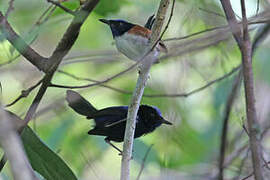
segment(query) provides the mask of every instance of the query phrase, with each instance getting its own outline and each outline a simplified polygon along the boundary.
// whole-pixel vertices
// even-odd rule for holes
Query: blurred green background
[[[235,74],[222,81],[218,82],[204,90],[187,97],[155,98],[143,97],[142,104],[154,105],[160,108],[165,118],[174,123],[172,127],[163,125],[153,133],[135,140],[131,177],[135,179],[138,174],[144,156],[150,145],[154,144],[147,159],[141,179],[205,179],[216,172],[222,123],[227,96],[230,92]],[[110,147],[103,141],[103,137],[88,136],[87,133],[94,123],[77,114],[68,107],[65,98],[66,89],[54,88],[50,87],[44,96],[34,120],[30,121],[30,126],[47,146],[59,155],[70,167],[79,179],[118,179],[120,174],[121,158],[115,150]],[[155,13],[158,8],[159,0],[117,0],[111,1],[101,0],[99,4],[83,25],[78,39],[70,52],[60,66],[60,70],[70,73],[79,77],[97,80],[102,80],[130,66],[133,62],[117,52],[109,28],[97,20],[101,18],[123,19],[143,26],[148,17]],[[163,60],[152,67],[145,94],[164,94],[185,93],[200,87],[230,71],[241,63],[240,53],[233,38],[229,38],[215,45],[202,50]],[[14,10],[9,17],[10,24],[27,42],[32,43],[33,48],[45,56],[49,56],[56,46],[73,17],[58,8],[50,15],[48,20],[40,25],[34,25],[45,10],[51,5],[44,0],[14,0]],[[181,37],[210,28],[228,24],[225,18],[206,11],[207,10],[223,14],[219,1],[215,0],[198,1],[194,0],[177,0],[174,15],[164,38],[166,46],[176,51],[180,49],[176,45],[182,41],[166,41],[167,38]],[[10,103],[20,94],[21,90],[26,89],[38,81],[44,75],[21,56],[4,66],[18,54],[0,33],[0,80],[2,87],[2,102],[6,104]],[[269,55],[269,40],[266,39],[254,56],[254,67],[258,115],[260,124],[264,125],[269,121],[270,89]],[[230,115],[229,133],[227,149],[229,154],[234,152],[238,147],[247,142],[248,137],[244,134],[240,135],[245,117],[245,106],[243,86]],[[98,109],[110,106],[129,104],[131,95],[118,92],[99,86],[77,90]],[[132,91],[135,87],[137,76],[137,69],[111,81],[107,85],[128,91]],[[23,99],[8,109],[23,118],[38,90],[34,90],[27,98]],[[73,86],[91,83],[83,80],[77,80],[57,71],[53,79],[53,83]],[[243,152],[226,171],[226,177],[233,177],[238,171],[236,170],[245,154]],[[256,14],[256,0],[247,2],[248,17]],[[62,4],[75,11],[79,6],[79,1],[71,0]],[[8,164],[0,175],[1,179],[12,179]],[[236,15],[241,15],[239,2],[231,1]],[[8,1],[1,0],[0,5],[0,11],[5,12],[8,6]],[[267,3],[262,0],[260,10],[266,9]],[[267,137],[263,144],[267,148]],[[251,31],[252,38],[256,31]],[[121,149],[123,144],[117,144]],[[256,29],[261,25],[255,25]]]

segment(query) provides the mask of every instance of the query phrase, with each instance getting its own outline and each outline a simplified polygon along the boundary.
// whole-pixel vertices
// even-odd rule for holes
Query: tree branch
[[[241,0],[242,18],[243,33],[241,32],[241,28],[237,25],[237,21],[233,11],[231,5],[230,1],[226,0],[221,0],[222,5],[228,22],[230,26],[231,30],[241,52],[242,56],[242,61],[244,81],[245,88],[246,102],[246,110],[248,125],[250,146],[252,154],[252,162],[256,180],[261,180],[263,179],[261,167],[260,151],[260,147],[258,143],[257,136],[257,130],[259,127],[257,123],[257,118],[255,106],[255,99],[253,82],[252,59],[252,48],[248,32],[248,23],[246,15],[245,2],[244,0]],[[220,180],[224,179],[223,178],[223,174],[221,169]]]
[[[241,0],[241,4],[243,23],[243,37],[242,46],[240,46],[241,54],[242,52],[242,57],[243,73],[244,79],[246,106],[247,121],[249,133],[250,147],[251,151],[253,168],[254,172],[255,180],[262,180],[263,178],[261,165],[262,165],[261,159],[260,153],[261,155],[259,142],[257,138],[257,137],[259,129],[259,125],[257,122],[257,116],[255,104],[254,83],[253,77],[252,62],[252,48],[249,36],[248,29],[248,25],[246,16],[245,1],[246,0]]]
[[[225,168],[224,162],[225,158],[225,145],[227,137],[226,138],[227,131],[226,133],[227,129],[226,127],[228,124],[228,120],[225,118],[229,116],[230,111],[228,111],[228,105],[226,105],[226,107],[224,119],[222,135],[221,140],[220,152],[219,169],[219,179],[223,179],[223,168]],[[258,32],[255,36],[252,46],[252,55],[250,56],[254,57],[252,56],[256,53],[255,52],[259,46],[259,44],[263,42],[263,41],[269,33],[270,29],[270,24],[268,24],[263,27],[263,28],[258,30]],[[243,75],[242,68],[241,68],[239,73],[237,77],[240,75],[242,76]],[[232,91],[229,97],[235,92]],[[241,79],[238,78],[238,80],[242,81],[242,77]],[[262,135],[261,137],[263,137],[263,132]],[[232,108],[232,107],[233,106],[229,107]],[[248,132],[245,130],[244,130],[244,131]],[[237,85],[236,83],[235,85]]]
[[[76,13],[62,5],[58,2],[56,2],[53,0],[47,0],[47,2],[51,3],[56,6],[68,13],[74,16],[76,15]]]
[[[9,107],[13,105],[19,101],[19,100],[28,96],[32,90],[33,90],[42,83],[43,79],[42,79],[37,82],[37,83],[25,90],[22,90],[20,95],[13,101],[10,103],[6,105],[5,106],[5,107]]]
[[[12,10],[13,12],[14,8],[14,0],[10,0],[9,2],[9,6],[5,14],[5,18],[8,19],[8,17]]]
[[[221,137],[220,153],[219,160],[219,180],[223,180],[223,174],[224,166],[225,154],[227,139],[228,125],[230,114],[232,108],[237,95],[241,85],[242,79],[242,72],[240,69],[240,71],[235,79],[233,84],[232,89],[228,97],[225,108],[225,114],[223,120],[222,132]]]
[[[235,16],[235,14],[233,10],[231,5],[230,0],[220,0],[225,13],[225,15],[229,24],[231,31],[232,32],[235,39],[238,44],[238,46],[241,46],[241,39],[242,35],[241,33],[241,29],[238,25],[238,22]]]
[[[69,51],[75,42],[78,36],[79,32],[80,29],[83,23],[92,11],[99,1],[100,0],[88,0],[88,1],[84,3],[84,4],[78,12],[69,26],[63,37],[50,58],[49,58],[47,66],[50,68],[47,70],[40,88],[25,116],[23,126],[17,131],[20,133],[22,132],[24,128],[33,117],[33,116],[37,109],[39,104],[41,101],[47,89],[51,83],[51,80],[54,74],[57,69],[63,58]]]
[[[222,76],[211,81],[201,87],[195,89],[185,93],[167,94],[143,94],[143,97],[150,98],[178,98],[182,97],[186,98],[203,90],[204,90],[209,87],[216,83],[217,83],[227,78],[232,75],[240,69],[241,69],[241,66],[239,65],[231,70],[231,71],[227,73]],[[58,70],[58,72],[66,75],[77,80],[83,80],[91,82],[99,83],[98,86],[101,86],[112,90],[123,94],[131,95],[132,93],[133,92],[117,88],[107,85],[104,84],[100,81],[94,80],[92,79],[79,77],[64,71],[60,70]],[[73,89],[71,88],[75,88],[78,86],[67,86],[55,84],[51,83],[53,84],[50,84],[50,87],[64,88]]]
[[[69,26],[67,30],[60,41],[58,45],[51,56],[48,61],[50,67],[47,73],[44,78],[43,82],[40,88],[29,109],[24,119],[25,123],[25,126],[31,120],[40,102],[47,89],[51,83],[51,80],[54,74],[57,69],[63,58],[69,51],[75,42],[78,36],[80,28],[90,13],[92,11],[99,1],[100,0],[88,0],[82,7],[78,12]]]
[[[195,89],[189,92],[185,93],[169,94],[145,94],[144,97],[154,98],[161,97],[173,98],[178,97],[185,97],[185,98],[201,91],[209,87],[214,84],[223,80],[227,78],[233,74],[241,69],[241,66],[236,66],[238,67],[234,68],[228,73],[220,77],[209,82],[201,87]]]
[[[35,176],[34,172],[29,162],[28,161],[24,151],[22,143],[15,130],[15,128],[13,125],[13,121],[15,125],[15,123],[16,119],[12,119],[12,117],[0,107],[0,141],[1,145],[5,152],[6,156],[10,163],[13,176],[15,180],[38,180]]]
[[[152,147],[153,147],[154,144],[151,144],[148,148],[142,161],[141,167],[138,175],[136,179],[137,180],[139,180],[143,171],[143,168],[144,170],[146,160],[150,152]]]
[[[157,13],[155,22],[153,28],[152,34],[150,40],[150,47],[148,52],[143,56],[142,60],[145,59],[142,63],[139,75],[135,89],[128,109],[127,120],[125,131],[124,141],[123,148],[123,153],[121,167],[121,180],[129,180],[130,176],[130,161],[132,156],[132,152],[134,136],[136,125],[136,118],[140,103],[149,74],[152,63],[156,61],[156,58],[153,58],[152,51],[154,49],[161,38],[165,31],[159,37],[162,27],[163,23],[165,19],[169,3],[169,0],[161,0],[160,3],[159,9]],[[172,8],[171,14],[173,13],[173,6]],[[170,22],[169,20],[166,28]],[[172,14],[169,19],[171,19]]]
[[[27,44],[12,28],[3,14],[0,11],[0,29],[7,39],[15,48],[18,52],[22,55],[30,62],[40,70],[44,72],[47,72],[47,67],[48,69],[47,62],[47,58],[43,57],[40,55]]]

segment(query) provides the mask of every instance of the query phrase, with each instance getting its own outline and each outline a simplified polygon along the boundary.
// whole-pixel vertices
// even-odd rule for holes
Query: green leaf
[[[32,130],[30,127],[26,127],[23,132],[22,135],[22,139],[25,149],[26,152],[33,169],[43,176],[46,180],[60,180],[64,179],[69,180],[75,180],[77,179],[73,172],[72,171],[59,156],[46,146]]]

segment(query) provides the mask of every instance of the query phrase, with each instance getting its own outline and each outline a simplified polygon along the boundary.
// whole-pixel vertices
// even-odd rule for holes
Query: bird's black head
[[[140,119],[144,122],[147,127],[150,128],[152,132],[155,128],[156,128],[162,124],[172,125],[172,123],[168,121],[163,118],[160,110],[156,107],[155,106],[141,105],[139,108],[138,115]]]
[[[102,22],[110,26],[112,33],[114,38],[118,36],[121,36],[122,35],[136,25],[133,24],[128,22],[127,22],[123,20],[114,20],[98,19]]]

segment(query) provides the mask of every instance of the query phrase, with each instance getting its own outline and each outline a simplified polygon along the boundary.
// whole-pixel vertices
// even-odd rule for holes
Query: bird
[[[138,61],[142,60],[149,50],[150,40],[151,35],[152,31],[151,31],[153,24],[155,20],[154,15],[153,15],[148,18],[147,22],[144,27],[122,20],[114,20],[98,19],[103,23],[109,25],[117,48],[119,52],[120,52],[130,59],[134,61]],[[158,43],[149,56],[154,60],[156,60],[161,51],[162,52],[167,53],[167,49],[165,45],[162,41],[159,41]]]
[[[122,151],[113,144],[112,145],[111,141],[118,142],[123,142],[124,138],[127,116],[128,110],[128,106],[113,106],[98,110],[89,102],[78,93],[75,91],[67,90],[66,95],[66,99],[68,103],[69,107],[70,107],[76,112],[81,115],[86,116],[87,119],[93,119],[95,123],[94,128],[88,131],[88,134],[91,135],[105,136],[105,142],[110,145],[122,154]],[[172,123],[168,121],[163,118],[161,112],[158,108],[154,106],[144,105],[140,105],[139,108],[136,119],[136,126],[135,131],[134,138],[137,138],[152,132],[158,127],[162,124],[172,125]]]

